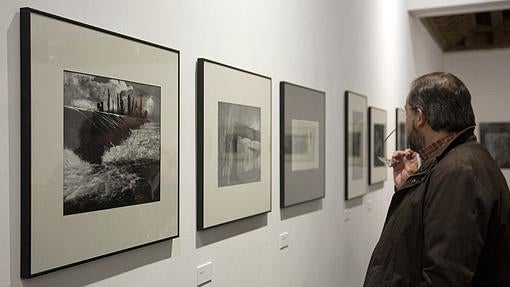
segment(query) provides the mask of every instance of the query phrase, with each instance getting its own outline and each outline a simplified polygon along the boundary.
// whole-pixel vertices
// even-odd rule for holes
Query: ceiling
[[[504,10],[485,12],[479,12],[466,14],[442,16],[422,18],[423,23],[435,40],[445,52],[453,51],[504,48],[510,47],[510,10]]]

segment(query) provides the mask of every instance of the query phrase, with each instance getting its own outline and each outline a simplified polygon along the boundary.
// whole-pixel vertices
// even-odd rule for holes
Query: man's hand
[[[402,151],[397,151],[393,152],[391,162],[389,166],[393,167],[394,181],[395,185],[397,189],[401,187],[411,175],[417,172],[421,164],[421,160],[419,154],[409,149]]]

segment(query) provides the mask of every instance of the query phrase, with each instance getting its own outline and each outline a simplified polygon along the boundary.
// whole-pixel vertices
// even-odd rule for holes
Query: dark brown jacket
[[[510,194],[504,177],[489,153],[476,140],[472,127],[463,131],[437,156],[426,160],[415,175],[409,178],[406,182],[393,196],[381,236],[370,261],[364,284],[365,287],[406,286],[460,287],[465,286],[510,286]]]

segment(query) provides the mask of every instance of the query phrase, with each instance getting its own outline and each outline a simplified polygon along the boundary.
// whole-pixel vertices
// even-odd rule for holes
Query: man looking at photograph
[[[436,72],[422,76],[413,82],[406,103],[406,128],[410,149],[393,153],[391,165],[394,173],[395,190],[380,239],[372,255],[364,283],[365,287],[404,286],[510,286],[510,195],[506,181],[492,157],[476,140],[474,133],[475,118],[471,104],[471,95],[463,83],[452,74]]]

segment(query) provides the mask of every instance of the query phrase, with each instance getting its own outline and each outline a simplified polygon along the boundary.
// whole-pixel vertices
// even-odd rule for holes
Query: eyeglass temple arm
[[[396,131],[396,128],[394,129],[388,134],[384,140],[385,143],[389,137]]]

